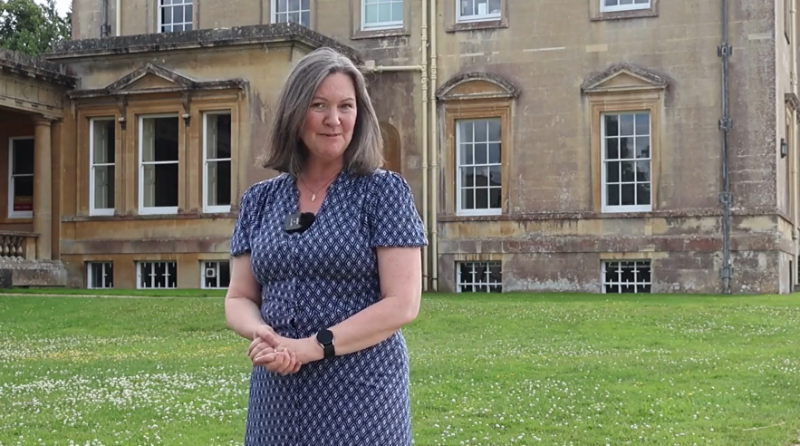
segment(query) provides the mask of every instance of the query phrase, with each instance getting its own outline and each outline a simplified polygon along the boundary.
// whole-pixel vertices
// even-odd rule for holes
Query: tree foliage
[[[50,47],[57,41],[70,39],[71,33],[71,10],[63,17],[58,14],[54,0],[43,0],[43,4],[38,4],[31,0],[0,0],[0,48],[8,49],[35,56],[47,53]]]

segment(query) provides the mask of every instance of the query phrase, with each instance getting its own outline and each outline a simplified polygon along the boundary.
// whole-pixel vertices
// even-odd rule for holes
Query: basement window
[[[498,293],[502,292],[502,265],[500,261],[489,261],[487,262],[457,262],[456,266],[457,274],[457,292],[487,292]]]
[[[152,289],[177,288],[177,283],[176,262],[171,261],[165,262],[139,262],[137,265],[137,289]]]
[[[87,288],[92,289],[108,289],[113,288],[113,262],[87,262]]]
[[[201,288],[206,289],[223,289],[228,288],[230,281],[230,262],[226,260],[224,261],[204,261],[200,262],[201,268],[201,276],[202,280],[201,284]]]
[[[179,164],[179,119],[175,114],[166,116],[150,116],[140,118],[139,135],[139,214],[176,214],[178,209],[179,184],[178,180]]]
[[[650,260],[638,260],[636,261],[606,261],[602,262],[603,293],[613,294],[630,293],[651,293],[651,264]]]

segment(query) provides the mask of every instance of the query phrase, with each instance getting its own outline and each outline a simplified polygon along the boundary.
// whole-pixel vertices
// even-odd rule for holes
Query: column
[[[34,192],[33,219],[33,231],[38,234],[36,246],[36,260],[50,260],[52,244],[52,175],[51,121],[44,118],[35,118],[34,122],[35,128],[34,139]]]

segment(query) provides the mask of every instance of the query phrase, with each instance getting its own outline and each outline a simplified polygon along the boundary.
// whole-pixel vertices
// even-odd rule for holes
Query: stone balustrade
[[[36,243],[37,235],[32,233],[12,231],[6,231],[0,230],[0,260],[32,260],[36,258]]]

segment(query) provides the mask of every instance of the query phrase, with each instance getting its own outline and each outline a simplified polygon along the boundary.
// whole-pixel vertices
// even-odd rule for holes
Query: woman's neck
[[[306,165],[301,174],[302,179],[307,183],[324,183],[337,175],[343,169],[343,161],[341,160],[325,163],[309,160]]]

